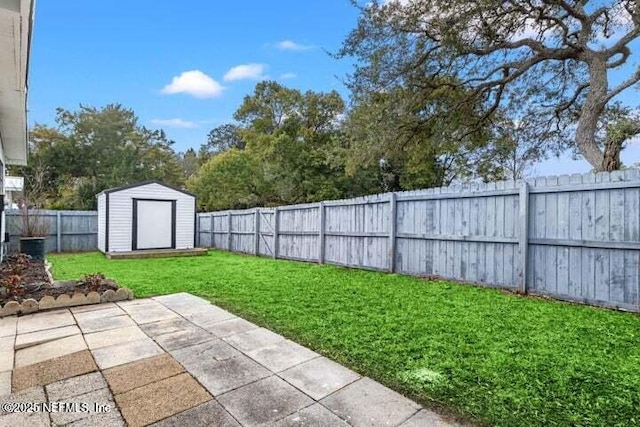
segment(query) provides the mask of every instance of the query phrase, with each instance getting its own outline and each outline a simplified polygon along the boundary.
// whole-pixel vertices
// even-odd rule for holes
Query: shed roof
[[[102,194],[108,194],[137,187],[143,186],[151,184],[157,184],[178,192],[188,195],[195,198],[195,194],[189,192],[179,188],[169,185],[158,180],[149,180],[140,182],[126,185],[112,188],[104,190],[96,195],[96,197]]]

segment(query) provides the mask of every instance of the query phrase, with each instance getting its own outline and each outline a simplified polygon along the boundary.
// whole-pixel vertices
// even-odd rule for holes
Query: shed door
[[[163,200],[134,199],[133,218],[133,237],[132,250],[151,249],[168,249],[175,248],[176,201]]]

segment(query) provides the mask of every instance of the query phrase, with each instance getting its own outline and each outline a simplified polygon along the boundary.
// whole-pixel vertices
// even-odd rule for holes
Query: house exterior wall
[[[108,194],[109,200],[109,223],[108,252],[124,252],[132,250],[133,198],[143,199],[176,200],[176,249],[189,249],[194,247],[195,217],[195,198],[189,195],[155,183],[138,186],[113,192]]]
[[[106,232],[106,196],[104,193],[98,195],[97,199],[98,221],[98,248],[102,253],[106,252],[105,240]]]

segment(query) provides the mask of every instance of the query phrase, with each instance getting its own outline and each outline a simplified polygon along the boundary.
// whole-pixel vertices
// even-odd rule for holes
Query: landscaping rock
[[[59,308],[66,307],[70,306],[71,301],[71,297],[68,295],[64,294],[57,296],[54,306],[55,307]]]
[[[101,298],[101,302],[115,302],[116,300],[116,292],[110,289],[109,289],[102,294]]]
[[[56,307],[56,301],[54,297],[50,296],[45,296],[40,300],[39,304],[39,308],[40,310],[44,310],[54,308]]]
[[[83,305],[87,304],[87,300],[84,294],[75,292],[71,298],[70,302],[70,306],[74,306]]]
[[[99,293],[94,291],[90,292],[89,292],[86,297],[87,301],[87,304],[97,304],[101,302],[101,298]]]
[[[33,299],[28,299],[24,301],[23,301],[21,305],[21,313],[26,314],[32,313],[37,311],[39,310],[39,306],[38,302]]]
[[[4,316],[8,316],[18,314],[21,308],[21,306],[18,302],[14,301],[11,301],[6,303],[0,312],[0,315]]]
[[[116,291],[115,300],[113,301],[121,301],[128,300],[132,298],[132,293],[126,288],[120,288]]]

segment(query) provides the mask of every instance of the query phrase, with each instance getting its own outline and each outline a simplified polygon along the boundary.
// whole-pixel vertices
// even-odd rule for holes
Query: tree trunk
[[[576,132],[576,145],[583,156],[592,166],[597,171],[603,171],[605,157],[596,140],[597,125],[599,119],[604,111],[606,104],[606,96],[608,88],[608,83],[606,65],[606,60],[598,57],[592,57],[589,62],[589,75],[590,83],[589,90],[584,104],[581,109]]]
[[[608,172],[621,169],[620,155],[622,144],[615,139],[606,138],[605,148],[603,156],[602,165],[600,170]]]

